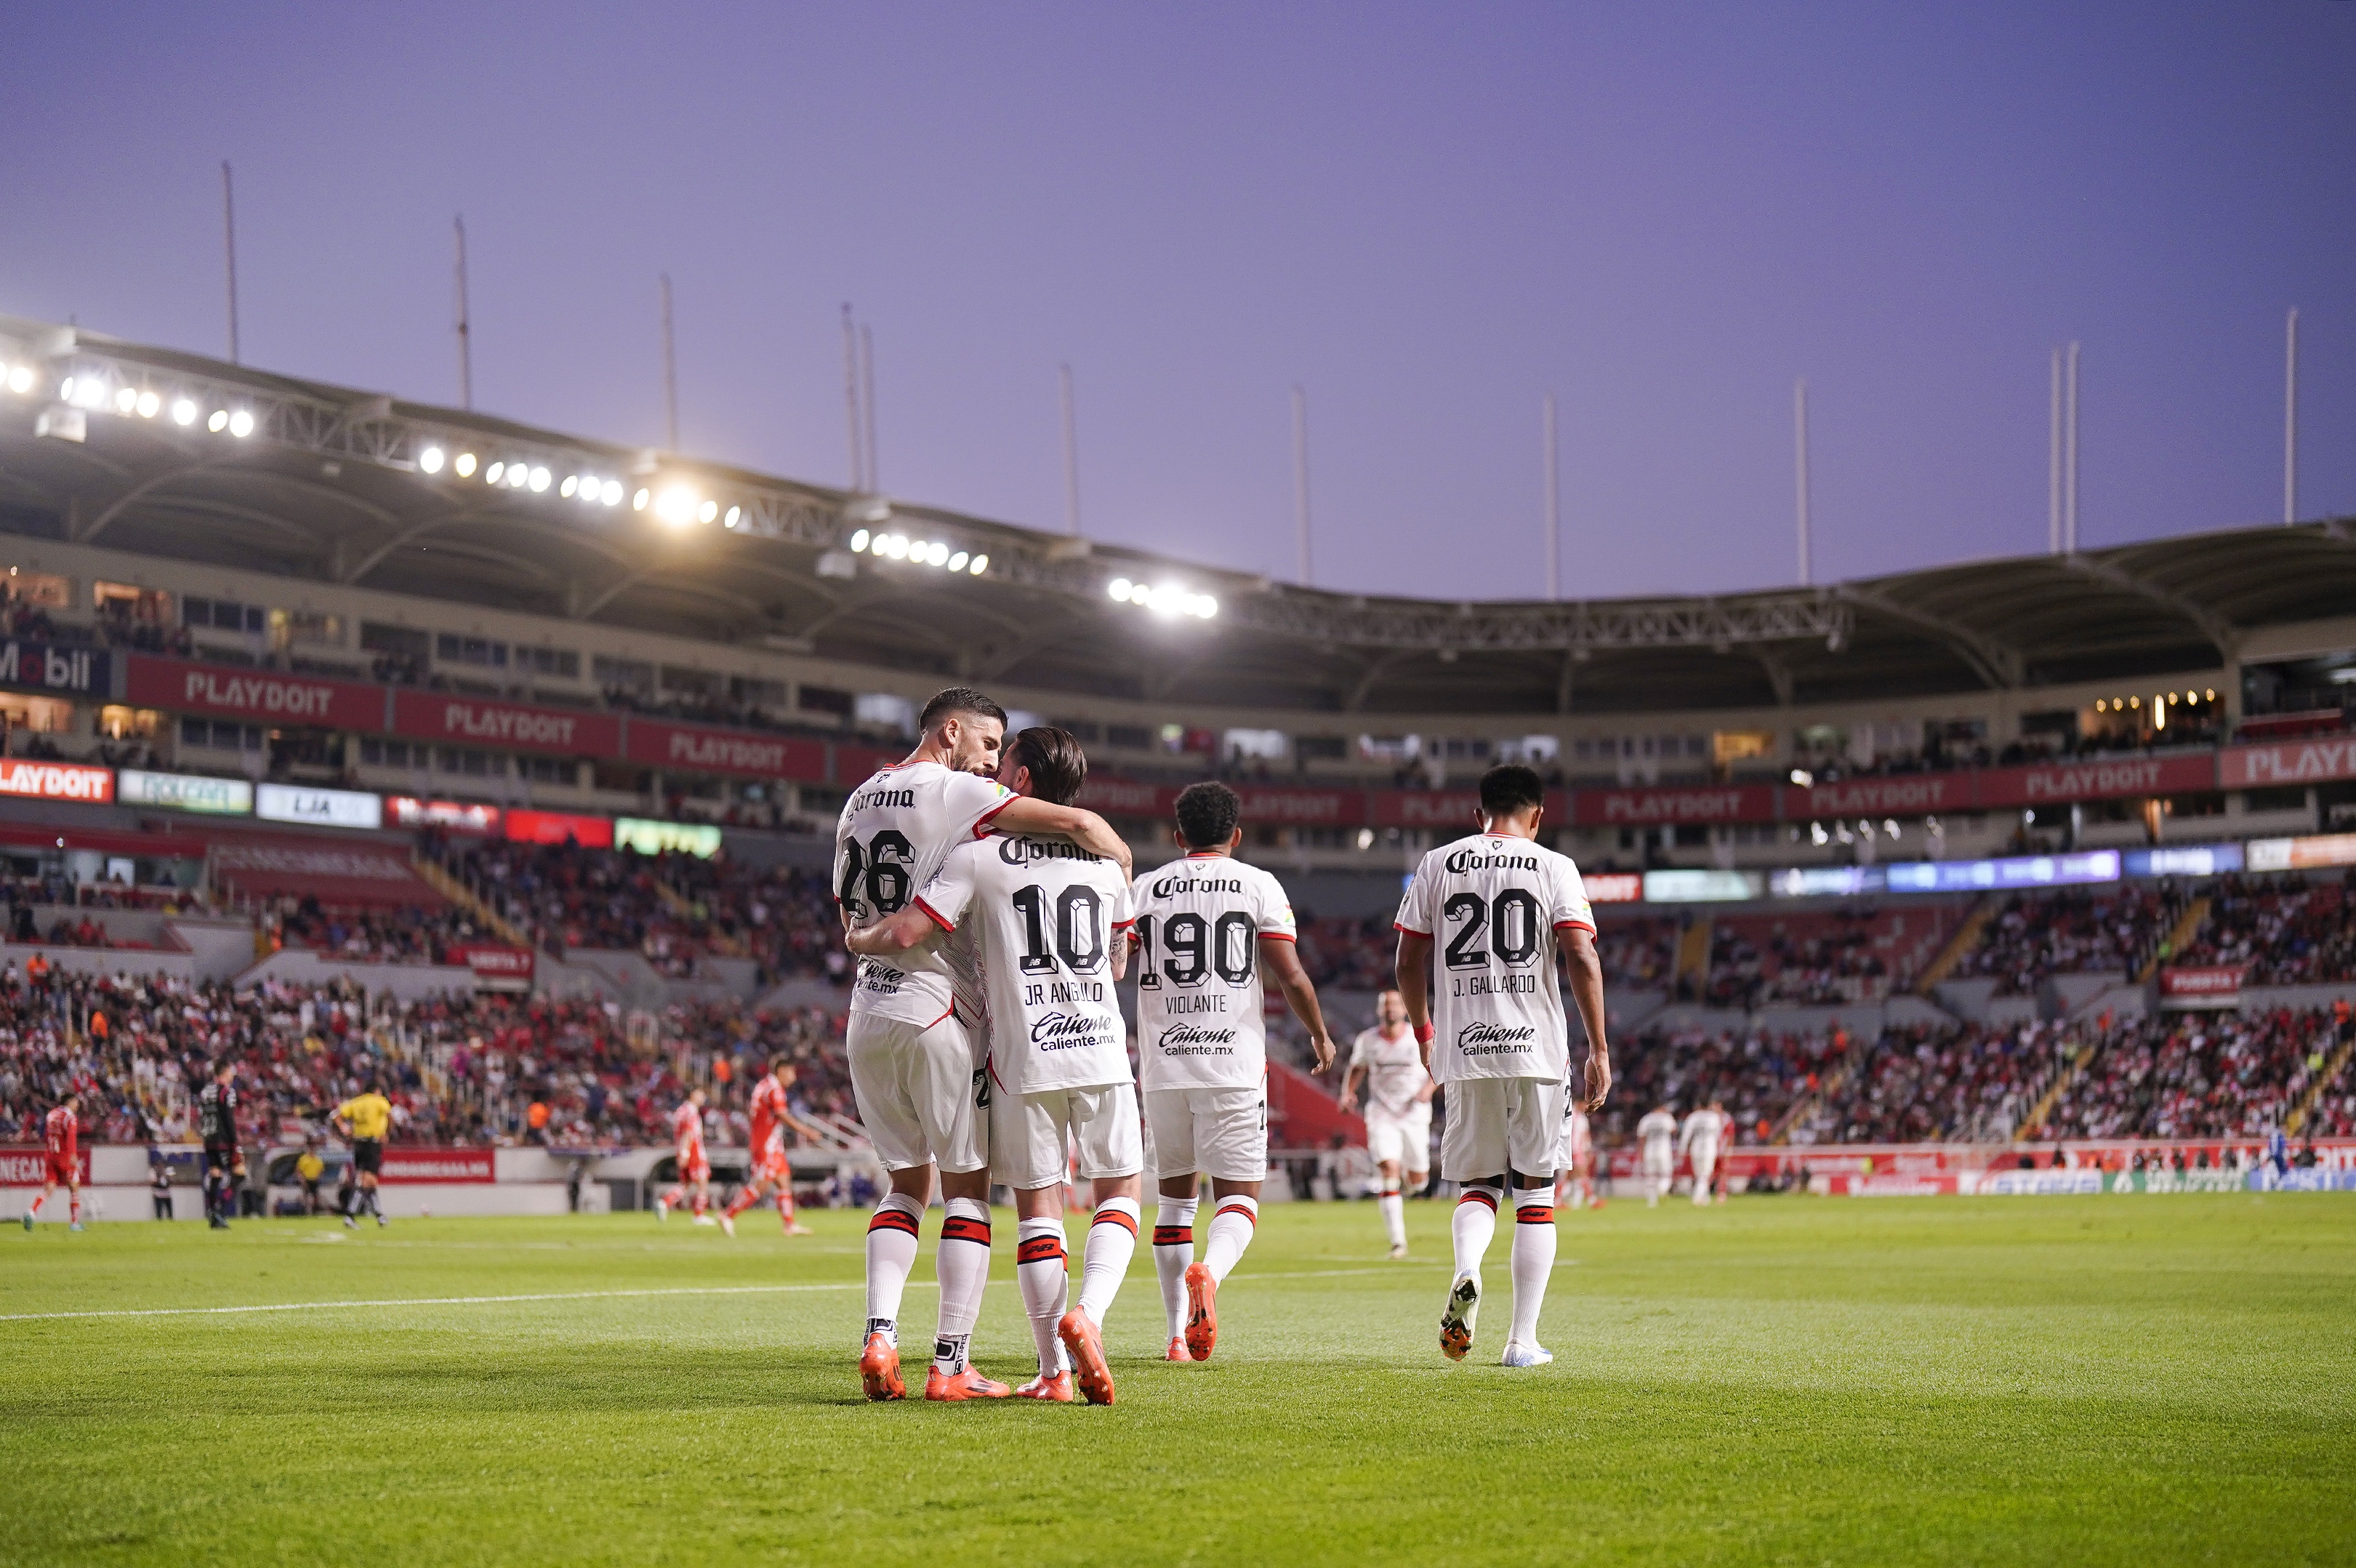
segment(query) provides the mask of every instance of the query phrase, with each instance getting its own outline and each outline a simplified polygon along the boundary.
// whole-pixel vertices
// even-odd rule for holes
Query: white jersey
[[[1559,930],[1594,930],[1593,915],[1576,865],[1568,856],[1520,837],[1486,833],[1437,848],[1425,854],[1402,901],[1397,929],[1434,940],[1431,1020],[1435,1032],[1432,1075],[1441,1084],[1479,1078],[1537,1078],[1562,1083],[1569,1069],[1568,1033],[1556,962]]]
[[[1670,1112],[1657,1109],[1645,1114],[1638,1122],[1635,1131],[1646,1157],[1670,1158],[1678,1134],[1678,1122]]]
[[[1386,1037],[1379,1028],[1366,1028],[1355,1036],[1346,1068],[1365,1068],[1365,1103],[1368,1110],[1393,1117],[1404,1117],[1415,1108],[1419,1092],[1432,1080],[1421,1063],[1420,1049],[1410,1028],[1403,1022],[1396,1038]]]
[[[1125,1024],[1110,973],[1111,942],[1125,940],[1131,921],[1130,887],[1117,865],[1060,839],[997,835],[956,848],[918,896],[918,903],[946,931],[974,925],[987,997],[990,1069],[996,1091],[1013,1095],[1131,1082]]]
[[[1131,889],[1138,951],[1138,1030],[1141,1086],[1145,1090],[1259,1087],[1265,1077],[1264,991],[1258,957],[1258,939],[1297,940],[1295,919],[1283,887],[1269,872],[1224,855],[1199,853],[1137,877]]]
[[[899,910],[937,873],[953,848],[974,841],[1014,796],[994,781],[927,760],[886,766],[851,793],[839,819],[833,879],[836,899],[855,925],[864,925]],[[979,977],[964,943],[935,940],[892,960],[862,958],[850,1010],[927,1026],[937,1023],[960,1001],[977,1015],[981,1004]]]
[[[1698,1149],[1713,1158],[1730,1130],[1730,1118],[1720,1112],[1703,1108],[1689,1113],[1684,1122],[1678,1138],[1678,1150]]]

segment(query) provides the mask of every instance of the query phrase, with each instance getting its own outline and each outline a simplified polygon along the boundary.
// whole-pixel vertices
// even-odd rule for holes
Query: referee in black
[[[235,1194],[246,1173],[245,1161],[238,1146],[237,1116],[239,1099],[233,1084],[237,1063],[225,1057],[214,1064],[213,1078],[198,1094],[203,1185],[209,1228],[225,1230],[235,1209]]]

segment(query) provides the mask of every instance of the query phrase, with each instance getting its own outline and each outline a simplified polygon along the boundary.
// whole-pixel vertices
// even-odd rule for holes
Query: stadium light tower
[[[1558,419],[1555,395],[1549,390],[1543,397],[1544,484],[1546,535],[1546,578],[1548,602],[1559,601],[1559,544]]]
[[[1076,539],[1081,532],[1076,438],[1076,421],[1073,375],[1068,362],[1059,366],[1065,489],[1066,506],[1067,532]]]
[[[2295,306],[2288,311],[2286,325],[2286,396],[2285,403],[2285,524],[2297,522],[2297,402],[2298,381],[2298,310]]]
[[[471,345],[466,234],[462,214],[454,217],[455,330],[462,408],[472,411],[471,375]]]
[[[2066,553],[2073,556],[2078,551],[2079,525],[2079,372],[2081,344],[2073,339],[2067,347],[2065,392],[2063,545]]]
[[[1804,377],[1795,381],[1794,405],[1796,529],[1799,582],[1802,586],[1812,586],[1809,449],[1806,382]]]
[[[1312,584],[1311,524],[1305,391],[1297,383],[1292,390],[1298,579],[1304,588]]]
[[[666,272],[659,274],[664,388],[666,406],[668,440],[667,450],[676,453],[680,446],[675,363],[671,283]]]
[[[855,493],[864,493],[869,488],[865,476],[861,426],[857,339],[851,305],[847,301],[841,307],[844,362],[844,381],[851,468],[850,489]]]
[[[2063,467],[2063,392],[2064,384],[2063,350],[2057,346],[2051,352],[2049,465],[2049,553],[2057,555],[2062,553]]]
[[[232,173],[230,162],[225,159],[221,164],[224,217],[229,360],[233,364],[240,363],[240,339]]]

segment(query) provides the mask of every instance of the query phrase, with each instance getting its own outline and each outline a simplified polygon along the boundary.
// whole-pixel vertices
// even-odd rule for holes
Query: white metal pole
[[[875,380],[872,330],[863,321],[860,328],[861,357],[861,385],[865,433],[865,470],[869,490],[881,493],[875,406]]]
[[[1804,587],[1812,585],[1809,449],[1806,383],[1804,377],[1795,382],[1794,403],[1796,527],[1799,581]]]
[[[2286,325],[2286,345],[2285,426],[2285,523],[2290,524],[2297,522],[2297,403],[2298,382],[2298,310],[2295,307],[2288,311]]]
[[[1301,586],[1311,585],[1312,578],[1311,522],[1305,392],[1297,383],[1292,390],[1298,577]]]
[[[2052,349],[2050,426],[2049,478],[2049,553],[2058,555],[2062,553],[2063,434],[2063,352],[2059,347]]]
[[[1066,505],[1067,532],[1076,538],[1081,532],[1078,479],[1076,463],[1076,422],[1074,383],[1070,366],[1066,363],[1059,366],[1065,489]]]
[[[680,444],[675,364],[671,284],[667,273],[660,275],[660,290],[663,369],[669,451],[677,452]]]
[[[229,359],[232,364],[241,363],[239,311],[232,173],[230,164],[225,159],[221,165],[224,212]]]
[[[1546,576],[1547,597],[1550,602],[1559,600],[1559,535],[1558,413],[1555,395],[1549,391],[1543,399],[1546,531]]]
[[[2066,391],[2064,545],[2067,553],[2075,555],[2079,543],[2080,454],[2080,343],[2073,340],[2068,346],[2066,367]]]
[[[856,337],[851,304],[845,303],[841,308],[847,425],[851,467],[850,488],[855,493],[863,493],[867,489],[864,474],[863,445],[862,441]]]
[[[461,214],[454,219],[455,242],[455,330],[462,408],[472,410],[470,323],[466,233]]]

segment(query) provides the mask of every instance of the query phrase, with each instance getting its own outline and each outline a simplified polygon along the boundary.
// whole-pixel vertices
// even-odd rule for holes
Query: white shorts
[[[1690,1157],[1695,1180],[1697,1185],[1708,1185],[1718,1161],[1719,1152],[1716,1146],[1697,1143],[1691,1147]]]
[[[1665,1149],[1656,1152],[1647,1147],[1641,1155],[1641,1173],[1649,1177],[1668,1177],[1673,1175],[1676,1160],[1674,1153]]]
[[[1551,1177],[1562,1137],[1566,1089],[1562,1080],[1517,1078],[1466,1078],[1445,1085],[1449,1106],[1441,1135],[1442,1178],[1457,1182],[1505,1176],[1509,1170],[1534,1178]]]
[[[1267,1098],[1262,1086],[1153,1090],[1142,1094],[1149,1160],[1155,1180],[1202,1174],[1227,1182],[1262,1182],[1268,1176]]]
[[[1428,1174],[1430,1164],[1430,1137],[1432,1114],[1430,1101],[1411,1106],[1404,1115],[1394,1116],[1370,1105],[1365,1113],[1368,1153],[1378,1165],[1398,1160],[1404,1173]]]
[[[990,1110],[992,1175],[998,1180],[1018,1189],[1036,1189],[1065,1181],[1071,1174],[1085,1181],[1140,1175],[1144,1165],[1137,1092],[1132,1082],[1108,1085],[1060,1089],[1017,1096],[993,1090]],[[1078,1152],[1076,1174],[1066,1154],[1073,1144]]]
[[[860,1120],[887,1172],[936,1164],[947,1175],[978,1171],[988,1164],[987,1129],[976,1107],[984,1078],[976,1069],[966,1027],[953,1015],[928,1026],[854,1012],[850,1020],[845,1048]]]

